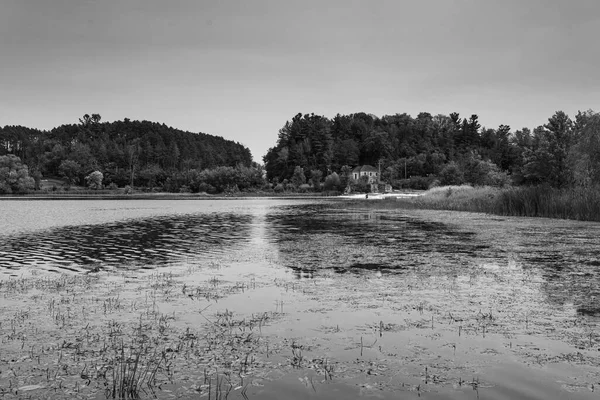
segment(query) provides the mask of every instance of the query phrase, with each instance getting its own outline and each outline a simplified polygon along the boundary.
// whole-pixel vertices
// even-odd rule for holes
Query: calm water
[[[214,263],[227,266],[220,272],[230,280],[253,273],[253,279],[265,285],[254,294],[232,295],[218,303],[223,310],[253,313],[285,298],[287,315],[269,335],[283,343],[290,339],[305,340],[337,363],[340,387],[326,384],[317,390],[297,383],[306,377],[291,370],[254,392],[255,398],[280,398],[284,391],[289,398],[350,398],[361,395],[375,395],[386,398],[445,398],[598,398],[594,385],[600,385],[600,332],[598,326],[600,311],[600,224],[542,219],[502,218],[477,214],[423,211],[377,211],[345,208],[339,201],[261,199],[257,200],[117,201],[0,201],[0,270],[4,280],[30,270],[75,273],[147,270]],[[357,340],[375,343],[357,357]],[[461,382],[476,378],[483,383],[465,389]]]

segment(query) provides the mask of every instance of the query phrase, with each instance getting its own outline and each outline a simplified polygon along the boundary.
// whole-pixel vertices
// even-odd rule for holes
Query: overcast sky
[[[579,110],[593,109],[600,112],[600,0],[443,0],[385,1],[319,0],[313,1],[247,0],[0,0],[0,125],[19,125],[47,129],[66,123],[75,123],[84,113],[99,113],[106,122],[126,118],[162,122],[180,129],[222,136],[248,146],[257,162],[276,141],[279,129],[298,112],[332,116],[363,111],[379,116],[407,112],[415,117],[419,112],[479,114],[481,125],[494,128],[503,123],[515,129],[543,124],[558,109],[572,116]]]

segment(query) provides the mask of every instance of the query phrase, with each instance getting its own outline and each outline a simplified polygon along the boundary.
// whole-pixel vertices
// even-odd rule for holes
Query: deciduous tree
[[[13,193],[25,193],[34,189],[35,182],[33,178],[29,176],[27,165],[23,164],[20,158],[14,155],[10,154],[4,156],[0,156],[0,193],[8,194]]]

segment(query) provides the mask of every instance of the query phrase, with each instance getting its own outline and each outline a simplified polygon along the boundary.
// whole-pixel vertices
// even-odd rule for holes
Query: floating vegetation
[[[309,207],[288,208],[265,219],[264,239],[226,252],[150,269],[101,265],[93,272],[63,270],[59,273],[25,268],[17,275],[0,280],[0,399],[43,398],[145,399],[150,398],[254,399],[267,398],[348,398],[376,395],[386,398],[429,396],[483,398],[487,395],[504,398],[533,391],[548,399],[568,392],[571,398],[583,398],[596,391],[600,381],[597,287],[600,280],[593,266],[593,250],[588,249],[597,227],[565,221],[497,221],[481,215],[418,211],[408,215],[382,211],[366,217],[363,212]],[[561,370],[560,382],[548,371]]]

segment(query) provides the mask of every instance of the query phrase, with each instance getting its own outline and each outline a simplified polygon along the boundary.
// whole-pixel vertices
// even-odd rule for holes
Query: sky
[[[313,113],[331,118],[338,114],[365,112],[379,116],[426,111],[434,115],[459,112],[464,118],[476,113],[482,126],[493,128],[509,124],[513,130],[541,125],[559,109],[573,117],[579,109],[600,111],[600,52],[596,38],[600,37],[600,0],[363,0],[0,0],[0,125],[21,125],[43,129],[76,122],[82,115],[96,113],[105,121],[128,119],[160,122],[182,130],[207,133],[245,144],[259,163],[269,148],[275,146],[279,129],[297,113]]]

